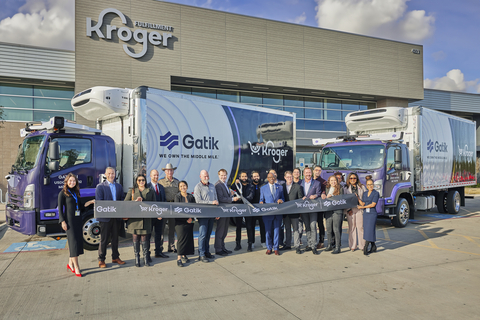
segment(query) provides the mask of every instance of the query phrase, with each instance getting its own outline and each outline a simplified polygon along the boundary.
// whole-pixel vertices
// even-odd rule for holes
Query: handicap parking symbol
[[[26,242],[14,243],[9,246],[4,252],[4,253],[31,251],[56,250],[54,249],[64,249],[66,246],[67,239],[57,241],[53,240],[54,241],[38,241]]]

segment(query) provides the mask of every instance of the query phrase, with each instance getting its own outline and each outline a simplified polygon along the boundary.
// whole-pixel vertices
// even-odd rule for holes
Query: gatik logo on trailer
[[[447,147],[448,147],[446,142],[440,142],[436,141],[434,142],[430,139],[427,143],[427,150],[431,153],[434,148],[436,152],[444,152],[442,153],[448,152]]]
[[[143,46],[142,50],[138,53],[133,52],[128,48],[126,44],[123,44],[123,48],[126,54],[133,58],[137,59],[143,57],[147,51],[148,43],[157,46],[161,44],[164,48],[168,46],[168,39],[172,38],[172,33],[162,33],[162,35],[157,31],[147,32],[147,30],[137,29],[133,31],[126,27],[118,27],[114,25],[106,25],[105,36],[101,29],[105,15],[113,13],[119,16],[123,24],[127,26],[127,20],[125,15],[118,10],[113,8],[109,8],[102,11],[99,15],[97,24],[93,25],[90,17],[86,17],[86,33],[87,37],[92,37],[92,33],[96,33],[99,38],[112,40],[112,35],[115,31],[118,37],[118,38],[124,42],[129,42],[132,38],[138,43],[142,44]],[[135,21],[134,24],[139,27],[148,28],[159,30],[172,31],[173,27],[158,24]]]
[[[196,140],[192,135],[188,134],[183,137],[182,142],[183,146],[187,149],[191,149],[193,148],[197,149],[214,150],[219,150],[218,146],[219,140],[217,140],[213,137],[208,137],[204,136]],[[170,151],[174,146],[178,145],[179,139],[179,135],[174,135],[169,131],[164,135],[160,137],[160,146],[167,147]]]
[[[279,163],[280,162],[282,157],[287,156],[288,150],[286,150],[275,148],[275,144],[271,141],[267,141],[265,144],[261,145],[254,145],[249,141],[248,141],[251,151],[251,155],[256,154],[264,156],[272,156],[275,163]]]

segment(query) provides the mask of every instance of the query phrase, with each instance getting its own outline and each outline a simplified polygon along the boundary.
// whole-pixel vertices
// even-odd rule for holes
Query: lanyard
[[[71,195],[72,195],[76,202],[76,210],[78,210],[78,201],[77,196],[74,192],[73,194],[70,190],[68,190]]]

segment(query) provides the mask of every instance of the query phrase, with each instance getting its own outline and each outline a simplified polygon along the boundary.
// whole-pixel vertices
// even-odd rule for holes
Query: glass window
[[[216,99],[216,90],[212,89],[198,88],[192,88],[192,94],[195,95],[209,98]]]
[[[264,94],[263,97],[263,104],[270,105],[283,105],[283,97],[282,95],[278,95]]]
[[[341,101],[339,100],[326,99],[326,103],[325,103],[324,107],[328,109],[341,109],[342,105],[341,106]]]
[[[237,91],[231,91],[221,90],[217,90],[217,99],[234,102],[240,102],[240,93]]]
[[[359,103],[357,102],[346,101],[342,101],[342,109],[345,110],[358,111],[359,109]]]
[[[359,105],[359,109],[362,110],[366,110],[368,109],[367,104],[368,103],[362,103],[362,101]]]
[[[64,110],[73,111],[70,100],[50,99],[34,98],[34,109],[38,109],[59,110]]]
[[[328,168],[333,170],[342,169],[356,169],[371,170],[379,168],[383,165],[384,149],[384,145],[352,145],[350,146],[328,147],[323,148],[321,158],[321,165],[323,169]]]
[[[17,157],[14,166],[14,170],[30,170],[36,166],[39,158],[39,154],[41,153],[46,136],[40,135],[39,136],[27,137],[23,142],[18,151]]]
[[[29,85],[22,85],[12,84],[0,83],[0,94],[6,94],[19,95],[32,96],[33,94],[33,86]]]
[[[62,88],[34,86],[34,96],[49,97],[72,99],[72,98],[74,94],[74,90],[70,88]]]
[[[297,119],[296,122],[296,130],[304,130],[305,128],[305,120],[303,120]]]
[[[333,111],[327,110],[329,111],[325,111],[325,119],[330,120],[343,120],[342,116],[342,112],[340,111]]]
[[[10,109],[4,108],[4,117],[3,115],[4,120],[17,121],[32,121],[33,117],[33,110],[31,109],[27,110],[17,109]]]
[[[297,108],[283,107],[284,111],[293,112],[297,114],[297,118],[305,118],[305,113],[303,108]]]
[[[343,111],[342,114],[342,120],[345,120],[346,115],[352,112],[355,112],[353,111]]]
[[[345,127],[344,122],[336,121],[325,121],[325,130],[332,131],[345,131]]]
[[[72,112],[65,112],[51,111],[53,112],[45,111],[40,111],[34,110],[33,113],[33,120],[36,121],[47,121],[51,118],[55,116],[59,116],[63,117],[68,120],[74,120],[74,113]]]
[[[60,149],[60,160],[59,165],[61,170],[77,165],[91,162],[91,142],[89,139],[67,138],[56,138],[51,141],[57,141]]]
[[[376,107],[376,103],[367,103],[367,108],[370,109],[375,109]]]
[[[323,109],[305,109],[305,118],[310,119],[323,119],[323,115],[324,111]]]
[[[261,107],[272,109],[277,110],[283,110],[283,107],[279,106],[278,106],[262,105]]]
[[[192,90],[191,87],[174,86],[172,84],[171,91],[172,91],[184,94],[192,94]]]
[[[324,108],[324,99],[306,98],[305,99],[305,107],[308,108]]]
[[[259,93],[243,92],[241,94],[241,103],[256,104],[262,104],[262,94]]]
[[[297,152],[296,155],[296,167],[300,167],[300,159],[303,159],[304,163],[304,166],[307,166],[312,167],[314,159],[313,154],[314,153],[308,152]]]
[[[0,96],[0,106],[2,106],[5,108],[20,108],[33,109],[33,98],[22,97],[4,96]]]
[[[284,104],[285,106],[300,107],[304,107],[304,104],[303,97],[289,96],[284,96]]]
[[[305,120],[305,130],[324,130],[324,121],[309,120]]]

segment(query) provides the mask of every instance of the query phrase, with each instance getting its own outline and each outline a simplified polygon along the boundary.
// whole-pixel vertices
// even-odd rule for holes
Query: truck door
[[[401,153],[401,146],[396,144],[388,146],[387,150],[386,165],[386,179],[384,189],[384,196],[389,198],[396,184],[403,181],[402,180],[401,170],[395,169],[395,150],[399,150]]]

